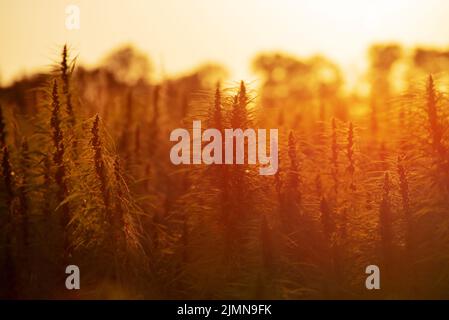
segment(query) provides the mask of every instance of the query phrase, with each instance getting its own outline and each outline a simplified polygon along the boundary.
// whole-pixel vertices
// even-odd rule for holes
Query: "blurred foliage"
[[[33,75],[0,90],[1,185],[0,190],[0,295],[5,298],[263,299],[428,298],[447,298],[448,287],[449,207],[449,114],[447,106],[447,52],[434,49],[407,50],[396,44],[377,44],[368,50],[369,68],[361,82],[370,89],[366,92],[352,91],[345,86],[345,76],[336,64],[324,57],[301,58],[278,52],[260,54],[253,60],[253,69],[261,77],[260,87],[254,88],[243,82],[234,87],[222,86],[228,72],[221,66],[208,63],[190,72],[155,81],[149,58],[130,46],[113,51],[97,68],[74,67],[67,54],[51,74]],[[202,120],[203,125],[221,130],[233,127],[279,128],[280,168],[275,176],[259,176],[257,167],[248,165],[228,166],[221,165],[173,166],[168,155],[172,145],[167,137],[174,128],[191,126],[193,120]],[[83,290],[74,292],[65,290],[63,269],[69,263],[81,266]],[[365,290],[365,268],[372,263],[381,267],[381,291]],[[400,80],[405,83],[404,92],[398,92],[394,83]]]

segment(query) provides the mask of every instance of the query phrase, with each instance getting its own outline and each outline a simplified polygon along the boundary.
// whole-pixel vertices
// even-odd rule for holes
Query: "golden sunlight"
[[[449,120],[449,0],[69,0],[0,0],[0,299],[58,299],[249,300],[380,299],[447,299],[449,290]],[[212,307],[190,307],[187,303],[177,309],[178,316],[208,314]],[[221,314],[250,313],[247,302]],[[260,311],[264,305],[250,303]]]
[[[303,56],[319,53],[325,54],[342,65],[346,72],[357,74],[363,72],[366,49],[373,42],[396,41],[412,46],[416,44],[444,45],[449,36],[446,16],[449,11],[449,2],[438,0],[381,0],[377,1],[363,0],[280,0],[213,1],[198,0],[184,1],[178,0],[156,1],[132,0],[125,7],[119,0],[103,1],[78,0],[74,2],[81,10],[81,30],[65,30],[64,25],[66,3],[54,0],[29,1],[25,0],[3,0],[0,5],[0,41],[4,44],[0,53],[0,74],[2,80],[8,82],[18,74],[45,65],[52,56],[53,49],[68,41],[80,55],[78,59],[89,64],[97,63],[107,50],[124,43],[135,43],[152,57],[159,76],[187,71],[206,61],[217,61],[228,66],[234,78],[251,80],[255,77],[249,73],[248,63],[256,53],[265,50],[280,50]],[[30,48],[36,53],[31,58],[27,53]]]

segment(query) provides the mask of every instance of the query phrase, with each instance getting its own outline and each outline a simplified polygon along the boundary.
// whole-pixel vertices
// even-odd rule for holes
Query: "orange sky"
[[[254,76],[249,73],[249,60],[260,50],[280,49],[294,54],[305,55],[321,52],[339,62],[346,71],[362,72],[366,47],[374,41],[399,41],[411,46],[417,43],[441,46],[449,45],[449,1],[444,0],[237,0],[108,0],[0,0],[0,75],[3,84],[18,74],[32,71],[39,67],[46,67],[58,58],[58,50],[66,41],[78,52],[80,61],[90,64],[96,63],[110,49],[122,43],[132,42],[150,55],[158,73],[164,70],[170,74],[187,70],[205,61],[218,61],[228,66],[234,79],[254,80]],[[69,31],[65,27],[65,7],[69,4],[77,4],[81,10],[81,29]]]

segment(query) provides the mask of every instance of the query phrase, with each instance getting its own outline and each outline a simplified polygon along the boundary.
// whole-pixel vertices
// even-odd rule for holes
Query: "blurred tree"
[[[440,50],[434,49],[427,49],[417,47],[414,52],[413,61],[415,66],[426,74],[437,74],[441,72],[445,71],[449,69],[449,51]]]
[[[195,74],[199,77],[202,87],[208,88],[212,88],[218,83],[223,81],[228,78],[229,74],[226,68],[220,64],[214,63],[208,63],[200,65],[196,70]]]
[[[103,67],[114,75],[116,81],[132,85],[140,81],[149,81],[152,70],[152,65],[147,55],[139,51],[131,45],[126,45],[115,50],[106,57],[103,62]]]
[[[377,133],[380,120],[386,120],[384,119],[379,119],[379,114],[380,114],[389,109],[388,108],[392,93],[391,90],[391,80],[392,69],[394,65],[402,56],[402,48],[396,44],[376,44],[370,47],[369,52],[370,65],[369,76],[371,88],[371,99],[370,103],[371,107],[371,129],[373,133]]]
[[[253,67],[254,71],[263,77],[262,92],[263,105],[270,107],[284,105],[286,99],[297,101],[311,100],[319,93],[327,97],[336,95],[340,88],[343,81],[339,68],[325,57],[317,56],[303,60],[286,54],[276,53],[263,53],[257,56],[253,61]]]

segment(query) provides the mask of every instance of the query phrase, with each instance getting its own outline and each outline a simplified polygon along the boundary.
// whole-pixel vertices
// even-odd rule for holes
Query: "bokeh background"
[[[0,0],[0,179],[0,297],[10,299],[441,299],[449,299],[449,102],[447,96],[449,80],[448,2],[435,0],[355,1],[270,1],[266,0],[226,1],[78,1],[81,21],[80,30],[66,30],[66,1]],[[193,120],[201,120],[204,128],[278,128],[280,168],[275,176],[260,176],[257,165],[214,165],[176,166],[170,162],[170,131],[181,127],[190,129]],[[81,290],[67,291],[65,268],[72,263],[81,270]],[[367,290],[365,269],[372,264],[381,269],[381,290]]]
[[[0,6],[0,40],[4,44],[0,54],[2,81],[7,83],[18,74],[46,67],[55,57],[54,50],[68,42],[79,55],[80,62],[92,65],[97,63],[109,50],[125,43],[133,43],[153,58],[156,77],[165,73],[172,74],[189,71],[206,61],[221,62],[230,70],[233,79],[256,80],[249,66],[251,59],[261,51],[282,50],[298,56],[308,56],[320,53],[327,56],[340,65],[350,77],[348,81],[353,84],[366,68],[366,48],[374,42],[399,42],[409,47],[416,45],[446,47],[449,34],[446,17],[449,10],[449,4],[443,0],[398,0],[394,1],[320,0],[288,0],[274,1],[270,0],[220,1],[193,0],[188,2],[180,0],[156,1],[133,0],[124,5],[120,0],[72,1],[46,0],[35,1],[21,0],[2,0]],[[70,4],[78,5],[81,11],[81,29],[69,31],[65,27],[65,7]]]

